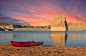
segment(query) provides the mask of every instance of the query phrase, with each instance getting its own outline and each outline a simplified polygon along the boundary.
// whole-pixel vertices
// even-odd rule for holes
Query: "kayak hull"
[[[45,42],[33,42],[33,41],[21,42],[10,41],[11,45],[16,46],[14,47],[19,47],[28,46],[32,46],[41,45]]]

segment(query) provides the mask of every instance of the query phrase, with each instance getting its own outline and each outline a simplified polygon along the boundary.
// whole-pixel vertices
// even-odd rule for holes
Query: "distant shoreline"
[[[0,31],[53,31],[50,29],[52,29],[51,25],[43,26],[32,26],[20,25],[14,25],[10,24],[12,25],[0,25]],[[70,25],[67,27],[68,29],[64,31],[86,31],[86,26],[82,25],[76,26],[78,25]],[[59,27],[59,29],[63,29],[65,28],[60,27],[62,28]],[[56,30],[57,29],[58,28],[57,26]],[[57,31],[61,31],[59,30],[57,30]],[[55,31],[55,30],[54,29],[54,31]],[[62,31],[63,31],[64,30],[62,30]]]

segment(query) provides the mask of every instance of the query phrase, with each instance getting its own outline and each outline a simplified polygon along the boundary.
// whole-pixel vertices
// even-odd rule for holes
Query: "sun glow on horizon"
[[[74,1],[76,0],[68,1],[69,0],[65,1],[57,0],[58,1],[54,0],[48,0],[50,1],[46,0],[35,0],[37,1],[29,0],[24,0],[26,1],[22,0],[21,1],[17,0],[12,1],[10,0],[4,0],[4,1],[2,0],[0,6],[1,6],[0,11],[1,12],[0,15],[0,24],[19,24],[17,23],[22,24],[29,24],[34,26],[37,25],[41,26],[40,25],[44,26],[47,25],[51,25],[52,21],[53,23],[54,17],[58,16],[65,15],[66,19],[67,22],[76,23],[84,23],[82,24],[86,25],[86,12],[85,14],[86,10],[85,10],[86,8],[85,6],[86,4],[84,0],[82,2],[81,0],[77,1],[78,0]]]

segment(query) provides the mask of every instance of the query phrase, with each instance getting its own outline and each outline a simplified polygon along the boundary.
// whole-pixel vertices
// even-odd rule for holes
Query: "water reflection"
[[[40,37],[44,36],[49,37],[51,35],[49,34],[0,34],[0,38],[14,38],[19,37],[17,38],[22,37],[20,38],[28,37],[32,37],[32,36],[36,37],[40,36],[38,37],[42,36]]]
[[[72,41],[76,41],[82,39],[83,39],[84,36],[79,34],[68,34],[67,37],[69,38],[66,38]]]
[[[46,31],[32,31],[34,32],[30,31],[26,32],[21,31],[19,32],[2,32],[4,33],[0,32],[0,44],[10,44],[9,40],[10,41],[32,41],[33,40],[38,42],[39,41],[44,41],[44,44],[42,45],[46,45],[59,46],[64,46],[77,47],[86,47],[86,43],[85,45],[86,39],[86,31],[84,32],[81,31],[79,34],[76,32],[66,32],[68,33],[64,32],[58,32],[54,31],[56,32]],[[85,34],[82,34],[83,33]]]
[[[38,41],[36,42],[40,41],[44,41],[45,42],[44,45],[48,45],[46,44],[51,45],[50,43],[51,41],[50,36],[51,38],[51,36],[50,32],[46,32],[48,33],[44,32],[44,34],[42,31],[42,35],[40,32],[36,32],[34,33],[33,31],[33,34],[29,32],[24,32],[20,33],[14,32],[16,33],[12,32],[14,33],[8,33],[10,32],[6,33],[0,34],[0,44],[10,44],[9,40],[10,41]],[[48,41],[47,42],[47,40],[48,40]]]
[[[67,38],[67,34],[66,36],[65,32],[53,32],[51,35],[52,38],[54,42],[55,46],[65,46],[65,45]]]
[[[82,34],[67,34],[64,32],[52,32],[51,35],[53,41],[55,46],[62,46],[75,45],[76,46],[77,45],[81,45],[82,42],[85,42],[83,41],[84,37],[83,39],[84,35]],[[85,40],[86,40],[86,39],[85,38]],[[69,45],[69,43],[70,43],[70,44]]]

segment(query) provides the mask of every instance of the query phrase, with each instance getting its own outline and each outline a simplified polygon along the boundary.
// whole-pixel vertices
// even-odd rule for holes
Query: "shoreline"
[[[86,47],[68,47],[54,46],[34,46],[28,47],[30,46],[26,47],[15,47],[10,44],[0,44],[0,48],[1,52],[0,50],[0,56],[5,56],[3,55],[8,56],[86,56]]]

